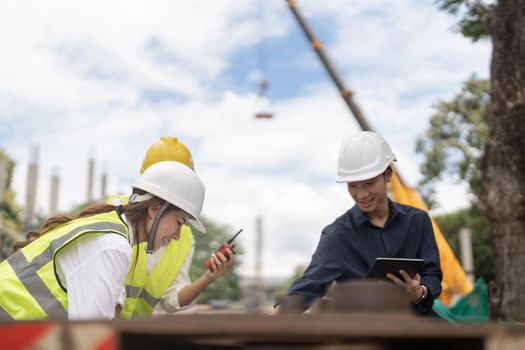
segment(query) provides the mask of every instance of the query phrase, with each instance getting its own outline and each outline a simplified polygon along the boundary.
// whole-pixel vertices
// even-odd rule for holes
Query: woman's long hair
[[[103,213],[110,212],[117,209],[117,206],[105,203],[94,203],[83,209],[78,213],[71,217],[63,215],[58,215],[48,218],[42,227],[38,229],[30,231],[26,234],[26,239],[15,243],[12,250],[11,254],[13,254],[48,232],[61,225],[77,219]],[[145,226],[148,213],[148,208],[152,205],[156,204],[161,205],[163,200],[157,197],[152,197],[153,198],[137,203],[123,205],[123,212],[131,226],[134,234],[134,241],[136,245],[139,240],[139,231],[147,231]]]

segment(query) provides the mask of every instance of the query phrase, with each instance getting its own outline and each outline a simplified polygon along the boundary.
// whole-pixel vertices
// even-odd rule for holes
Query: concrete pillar
[[[38,167],[38,156],[39,150],[38,146],[32,146],[30,155],[30,159],[28,167],[26,194],[25,222],[26,230],[32,229],[32,226],[35,216],[36,199],[37,189]]]
[[[57,168],[52,171],[51,180],[50,199],[49,214],[50,216],[55,215],[58,211],[58,205],[59,187],[59,183],[60,181]]]
[[[107,197],[107,173],[104,171],[101,176],[101,194],[100,192],[101,200],[104,201],[105,201]]]
[[[93,196],[94,176],[95,160],[91,157],[88,161],[88,174],[87,195],[87,201],[89,202],[93,201]]]
[[[458,234],[459,238],[461,254],[461,258],[462,264],[468,279],[473,283],[475,282],[474,267],[474,261],[472,249],[471,231],[467,228],[460,229]]]
[[[263,236],[263,226],[262,217],[258,216],[256,219],[256,230],[255,263],[255,279],[261,282],[262,276],[262,256]]]

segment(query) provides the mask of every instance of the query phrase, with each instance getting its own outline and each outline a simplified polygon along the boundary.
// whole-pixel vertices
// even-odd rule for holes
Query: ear
[[[155,203],[149,206],[148,207],[148,217],[153,220],[155,217],[157,213],[160,208],[160,204],[159,203]]]
[[[393,174],[393,169],[390,167],[386,170],[385,175],[385,180],[388,184],[390,182]]]

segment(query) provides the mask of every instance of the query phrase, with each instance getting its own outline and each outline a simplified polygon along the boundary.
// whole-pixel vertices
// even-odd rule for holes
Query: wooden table
[[[442,350],[489,349],[490,340],[510,335],[509,331],[497,325],[481,326],[463,326],[451,325],[439,319],[421,318],[409,315],[389,314],[351,313],[353,314],[294,314],[273,316],[261,315],[223,314],[182,315],[170,316],[144,321],[116,322],[114,326],[119,335],[119,343],[123,349],[146,349],[150,347],[161,349],[313,349],[421,349],[427,350],[438,349]],[[525,329],[519,334],[525,339]],[[493,350],[504,350],[500,347]]]
[[[152,349],[203,350],[233,349],[266,350],[302,349],[311,350],[383,350],[387,349],[428,350],[525,350],[525,326],[503,326],[495,324],[480,326],[452,325],[438,319],[421,318],[405,314],[365,313],[284,314],[276,316],[256,314],[222,314],[193,314],[173,315],[141,320],[97,322],[24,322],[0,323],[0,330],[4,336],[0,341],[0,349],[11,349],[7,335],[17,332],[28,336],[33,332],[39,332],[40,338],[29,348],[80,350],[107,349],[133,349],[148,350]],[[19,336],[12,338],[20,340]]]

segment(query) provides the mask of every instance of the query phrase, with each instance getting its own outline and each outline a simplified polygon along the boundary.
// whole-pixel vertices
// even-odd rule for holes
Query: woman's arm
[[[226,259],[225,263],[218,265],[215,259],[214,262],[214,266],[215,272],[208,270],[200,277],[192,283],[189,276],[189,270],[191,265],[194,249],[194,244],[191,250],[173,282],[163,295],[159,306],[166,312],[171,313],[176,312],[189,305],[216,279],[224,274],[234,263],[234,257],[231,259]],[[216,259],[221,261],[217,255]],[[231,251],[230,252],[231,256],[234,256]]]
[[[226,258],[226,256],[221,253],[212,254],[212,269],[207,271],[200,277],[192,283],[184,287],[178,294],[178,299],[181,307],[190,303],[214,281],[226,273],[233,265],[235,260],[233,252],[229,249],[227,249],[230,258]]]

